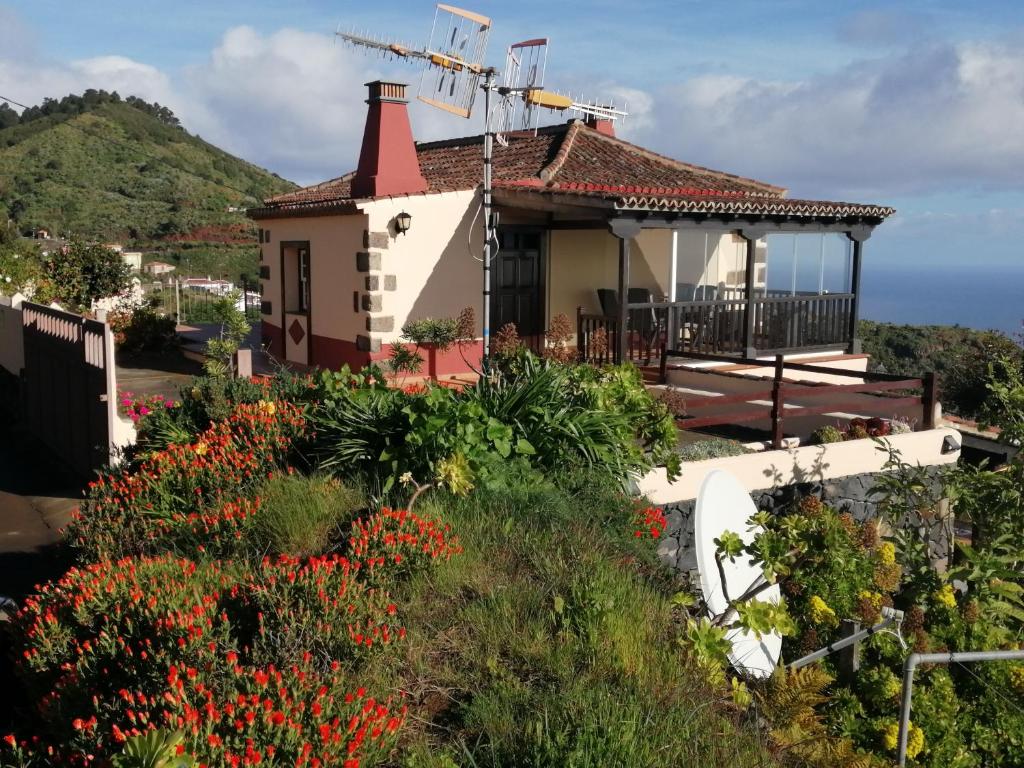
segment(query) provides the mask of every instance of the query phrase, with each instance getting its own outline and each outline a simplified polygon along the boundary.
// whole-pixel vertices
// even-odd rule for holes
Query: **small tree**
[[[38,292],[42,300],[53,300],[79,312],[91,311],[93,302],[99,299],[121,295],[128,290],[130,278],[130,268],[116,252],[101,245],[87,244],[80,240],[73,240],[70,244],[47,256],[42,263],[42,283]]]
[[[38,284],[40,277],[40,264],[38,246],[31,241],[23,240],[14,226],[10,224],[0,226],[0,294],[9,295],[20,292],[30,294]]]
[[[243,311],[237,307],[242,294],[237,289],[220,297],[212,303],[213,314],[220,326],[219,336],[208,341],[206,347],[207,362],[203,365],[209,375],[219,377],[233,377],[236,372],[235,354],[251,329]]]

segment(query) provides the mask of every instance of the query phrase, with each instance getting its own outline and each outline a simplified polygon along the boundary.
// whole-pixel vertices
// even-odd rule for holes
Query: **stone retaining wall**
[[[848,512],[859,522],[878,516],[879,495],[871,493],[879,478],[874,472],[816,482],[803,483],[752,492],[751,497],[759,510],[782,512],[798,499],[814,495],[839,512]],[[694,543],[694,515],[696,500],[662,504],[667,524],[656,553],[663,564],[687,576],[696,571],[697,564]],[[936,483],[940,467],[931,467],[930,471]]]

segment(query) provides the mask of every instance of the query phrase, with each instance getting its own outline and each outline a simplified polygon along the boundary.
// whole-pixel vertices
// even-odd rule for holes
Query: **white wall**
[[[364,275],[356,269],[356,254],[363,249],[363,234],[367,227],[367,217],[360,214],[298,217],[258,221],[258,226],[270,232],[270,241],[261,246],[262,264],[269,267],[269,277],[262,281],[262,298],[272,303],[272,313],[262,318],[279,328],[282,322],[281,285],[281,243],[291,241],[308,241],[310,250],[311,305],[313,314],[310,325],[313,334],[330,338],[354,341],[356,335],[366,333],[365,313],[353,309],[353,293],[364,291]]]
[[[380,251],[382,259],[381,275],[396,275],[396,290],[383,292],[381,315],[393,317],[395,330],[378,335],[384,345],[398,340],[402,327],[411,320],[457,316],[468,305],[474,309],[479,330],[482,326],[483,269],[481,260],[483,222],[477,212],[480,197],[474,190],[437,194],[400,196],[372,201],[364,205],[370,232],[390,232],[387,248]],[[406,234],[394,234],[392,221],[401,212],[411,215],[411,226]]]
[[[655,469],[639,480],[639,491],[657,505],[695,499],[706,475],[713,469],[721,469],[733,474],[749,492],[806,482],[814,482],[867,473],[882,472],[887,456],[872,439],[863,439],[837,443],[763,452],[684,463],[681,476],[673,483],[669,482],[664,468]],[[961,443],[959,433],[949,427],[930,430],[893,436],[886,438],[909,464],[926,466],[954,464],[960,456],[960,451],[942,454],[943,439],[948,436]]]

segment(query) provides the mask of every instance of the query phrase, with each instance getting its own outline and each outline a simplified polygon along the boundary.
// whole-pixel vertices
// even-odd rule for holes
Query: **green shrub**
[[[834,425],[824,425],[813,432],[810,437],[810,444],[817,445],[830,444],[846,441],[846,433],[838,427]]]
[[[271,479],[259,491],[260,503],[258,512],[254,516],[249,536],[258,551],[302,557],[324,553],[351,522],[357,512],[364,504],[361,494],[341,484],[337,479],[327,476],[306,476],[286,472]]]
[[[108,319],[120,351],[130,356],[145,352],[165,352],[176,348],[180,344],[176,331],[176,320],[172,315],[159,315],[151,305],[145,305],[134,309],[114,312],[109,315]]]
[[[705,440],[699,440],[682,445],[678,451],[680,458],[684,462],[743,455],[750,451],[737,441],[719,438],[713,438]]]
[[[171,550],[193,552],[208,545],[229,547],[250,515],[236,516],[231,505],[246,501],[269,474],[284,467],[306,423],[297,407],[289,403],[266,401],[236,406],[230,418],[214,424],[191,443],[170,445],[163,450],[149,453],[134,464],[124,464],[105,472],[89,485],[88,497],[69,528],[68,539],[88,561]]]
[[[474,387],[459,391],[434,385],[413,392],[387,388],[379,375],[321,374],[321,402],[311,412],[316,434],[313,452],[323,468],[346,474],[356,471],[379,493],[387,493],[403,475],[419,483],[434,483],[464,493],[476,485],[486,485],[503,475],[506,462],[526,464],[541,472],[592,469],[620,480],[662,461],[677,470],[675,423],[664,405],[654,400],[644,388],[639,371],[631,366],[595,370],[585,366],[567,367],[523,353],[516,371],[481,378]]]

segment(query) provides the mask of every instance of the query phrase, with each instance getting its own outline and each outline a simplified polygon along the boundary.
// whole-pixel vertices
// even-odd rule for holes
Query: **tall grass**
[[[254,520],[251,535],[255,547],[262,551],[299,557],[321,554],[329,550],[333,542],[342,538],[358,511],[364,507],[363,494],[346,486],[336,479],[325,475],[304,476],[297,474],[283,474],[270,479],[261,490],[261,507]]]
[[[421,721],[404,747],[411,766],[594,766],[772,766],[778,764],[749,725],[684,657],[676,641],[679,631],[671,602],[672,582],[653,561],[653,541],[638,542],[627,529],[631,503],[610,488],[598,485],[566,490],[549,485],[494,493],[476,492],[467,498],[425,497],[421,506],[449,522],[459,534],[464,553],[411,580],[402,607],[410,637],[402,664],[379,665],[372,670],[379,682],[408,692]]]

